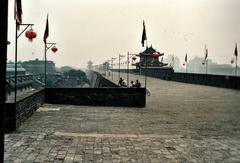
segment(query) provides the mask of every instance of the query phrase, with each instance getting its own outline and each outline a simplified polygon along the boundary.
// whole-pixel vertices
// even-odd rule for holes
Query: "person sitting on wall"
[[[119,79],[118,85],[122,86],[122,85],[123,80],[121,76]]]
[[[122,86],[123,87],[127,87],[127,83],[126,80],[123,79],[121,87]]]
[[[135,83],[132,81],[131,82],[131,86],[129,87],[133,88],[136,87]]]
[[[141,84],[138,79],[137,79],[135,83],[135,87],[140,88],[141,86]]]

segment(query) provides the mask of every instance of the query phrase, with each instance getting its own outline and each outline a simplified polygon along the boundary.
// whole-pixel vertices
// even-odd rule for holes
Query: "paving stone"
[[[193,162],[240,162],[240,123],[239,119],[240,111],[240,92],[235,90],[226,89],[166,81],[153,78],[149,78],[148,85],[152,95],[147,97],[147,107],[143,108],[99,107],[45,104],[41,108],[59,108],[60,110],[56,112],[48,111],[35,113],[26,121],[23,124],[16,133],[8,134],[5,135],[5,162],[88,162],[145,162],[149,163],[154,162],[180,162],[184,163]],[[130,75],[130,80],[138,79],[144,82],[144,77]]]

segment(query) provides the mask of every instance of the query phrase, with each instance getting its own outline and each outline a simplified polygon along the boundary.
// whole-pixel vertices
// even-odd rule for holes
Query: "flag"
[[[47,39],[49,35],[49,27],[48,20],[48,16],[47,14],[46,26],[44,34],[44,36],[43,40],[45,44],[47,43]]]
[[[15,0],[14,9],[14,17],[18,26],[17,28],[19,29],[19,25],[22,24],[22,5],[21,0]]]
[[[186,52],[185,58],[185,62],[187,62],[187,54]]]
[[[161,59],[161,62],[163,62],[163,56]]]
[[[208,49],[206,47],[205,56],[205,62],[207,60],[208,54]]]
[[[143,20],[143,27],[142,38],[141,43],[143,48],[144,46],[144,41],[147,40],[146,31],[145,26],[145,22]]]
[[[237,45],[236,43],[235,48],[234,54],[237,58],[238,55],[238,52]]]

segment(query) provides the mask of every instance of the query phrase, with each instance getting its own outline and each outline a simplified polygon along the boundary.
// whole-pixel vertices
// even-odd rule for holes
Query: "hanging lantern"
[[[50,49],[54,52],[54,53],[58,51],[58,50],[55,46]]]
[[[132,58],[133,62],[134,61],[137,59],[134,55]]]
[[[32,27],[30,30],[29,28],[29,30],[25,32],[25,35],[29,40],[30,41],[32,42],[33,39],[37,37],[37,33],[33,31]]]
[[[159,55],[158,52],[154,52],[153,54],[152,52],[152,57],[153,59],[157,59]]]
[[[183,63],[183,66],[185,66],[185,63]]]
[[[232,65],[234,63],[234,59],[232,59],[231,62]]]

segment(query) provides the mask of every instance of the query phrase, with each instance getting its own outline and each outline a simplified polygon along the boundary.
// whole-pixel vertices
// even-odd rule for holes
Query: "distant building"
[[[87,62],[87,67],[90,71],[93,67],[93,62],[91,60]]]
[[[169,65],[166,63],[161,62],[163,61],[159,61],[159,57],[164,55],[164,53],[157,52],[156,49],[155,49],[151,46],[152,47],[147,47],[146,50],[145,50],[138,55],[136,55],[140,57],[140,60],[137,64],[136,62],[136,66],[137,68],[145,66],[147,64],[148,67],[161,67]],[[156,57],[152,57],[153,53],[157,53],[159,55]]]
[[[22,66],[26,69],[27,72],[35,75],[44,74],[45,72],[45,62],[44,60],[34,59],[36,60],[31,60],[22,62]],[[52,61],[47,61],[46,65],[47,73],[47,74],[56,73],[55,63]]]
[[[6,77],[11,77],[15,76],[15,64],[12,62],[10,62],[8,63],[7,64]],[[27,74],[26,73],[26,71],[22,66],[22,65],[18,63],[17,66],[17,74],[18,76],[23,75]]]
[[[209,70],[208,68],[209,74],[213,74],[226,75],[235,75],[235,67],[231,66],[233,65],[227,64],[223,64],[211,63],[209,66]],[[239,66],[238,69],[239,71]]]
[[[75,69],[69,66],[62,66],[61,68],[60,66],[60,71],[63,72],[67,72],[73,69]]]
[[[234,75],[235,73],[235,67],[229,64],[219,64],[214,62],[210,59],[208,59],[208,65],[207,70],[208,74],[228,75]],[[189,73],[199,73],[203,74],[206,73],[206,64],[202,64],[202,63],[204,59],[200,57],[194,57],[193,59],[189,60],[187,69]]]
[[[202,64],[202,63],[204,59],[200,57],[194,57],[194,58],[189,60],[187,66],[187,71],[190,73],[205,73],[206,71],[205,65]],[[208,64],[210,64],[213,62],[210,60],[208,60]]]
[[[180,59],[176,56],[172,55],[168,55],[166,59],[166,61],[171,68],[172,66],[175,72],[179,72],[181,68],[180,67]]]

